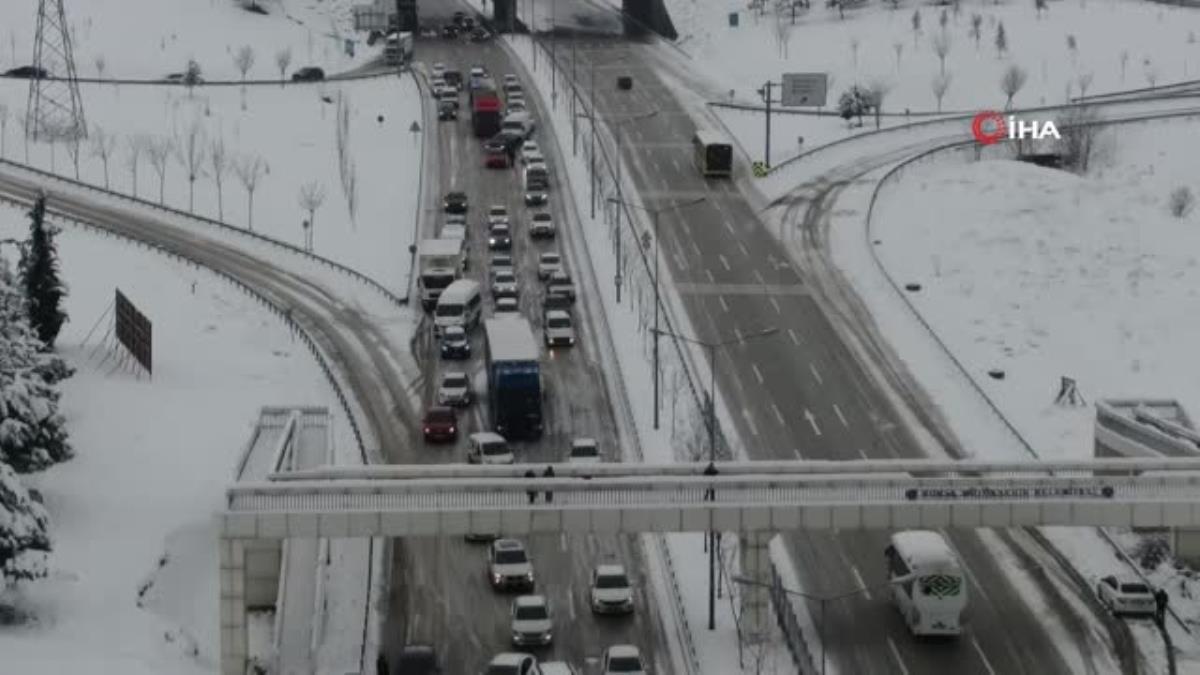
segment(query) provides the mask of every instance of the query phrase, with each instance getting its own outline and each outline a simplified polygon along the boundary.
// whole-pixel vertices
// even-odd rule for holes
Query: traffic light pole
[[[771,168],[770,138],[771,140],[771,120],[772,88],[781,85],[768,80],[758,92],[765,102],[765,142],[764,163],[767,168]]]

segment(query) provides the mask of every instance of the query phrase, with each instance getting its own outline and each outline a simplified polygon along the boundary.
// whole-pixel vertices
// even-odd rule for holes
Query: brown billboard
[[[116,325],[115,327],[117,339],[144,368],[148,373],[152,373],[152,329],[150,320],[136,308],[118,288],[115,292]]]

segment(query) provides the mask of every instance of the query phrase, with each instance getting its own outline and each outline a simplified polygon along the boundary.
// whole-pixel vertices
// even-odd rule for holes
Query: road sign
[[[782,75],[781,98],[781,104],[786,107],[813,106],[822,106],[826,105],[827,89],[827,73],[786,73]]]
[[[765,163],[761,161],[754,161],[752,164],[752,172],[755,177],[764,177],[768,174],[768,170]]]
[[[418,122],[414,120],[410,126],[410,132],[415,133],[421,132],[421,128]]]

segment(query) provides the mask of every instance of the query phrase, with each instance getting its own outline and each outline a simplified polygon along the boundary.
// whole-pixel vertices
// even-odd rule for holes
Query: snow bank
[[[325,405],[333,412],[336,441],[349,444],[347,425],[323,376],[301,343],[241,293],[210,274],[80,230],[69,229],[58,239],[64,277],[71,289],[66,308],[71,318],[59,341],[61,352],[79,372],[64,383],[63,407],[78,456],[34,478],[50,512],[55,545],[50,579],[22,587],[12,599],[36,619],[33,624],[0,629],[6,669],[31,675],[90,669],[131,674],[202,673],[217,669],[217,564],[213,520],[253,419],[262,404]],[[155,368],[152,380],[116,368],[103,349],[92,352],[109,325],[103,323],[85,344],[84,338],[110,303],[117,286],[155,323]],[[24,236],[26,222],[22,213],[6,208],[0,212],[1,236]]]

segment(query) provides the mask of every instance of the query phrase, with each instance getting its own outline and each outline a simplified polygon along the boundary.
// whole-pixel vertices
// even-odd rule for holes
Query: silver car
[[[513,646],[545,646],[551,644],[553,637],[551,615],[545,597],[541,595],[525,595],[517,597],[512,603],[511,638]]]
[[[469,405],[472,398],[469,378],[465,373],[451,371],[443,374],[437,394],[437,400],[440,405],[460,407]]]

